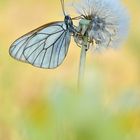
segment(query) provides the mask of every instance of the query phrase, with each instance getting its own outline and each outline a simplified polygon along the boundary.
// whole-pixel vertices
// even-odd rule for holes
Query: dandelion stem
[[[78,88],[80,89],[84,80],[85,64],[86,60],[86,47],[84,43],[81,48],[80,61],[79,67],[78,80]]]

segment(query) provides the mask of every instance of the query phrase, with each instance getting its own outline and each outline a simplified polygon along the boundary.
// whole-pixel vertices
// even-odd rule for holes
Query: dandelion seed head
[[[125,38],[127,37],[128,31],[129,20],[128,15],[126,10],[123,6],[120,0],[80,0],[80,2],[77,2],[73,3],[73,5],[77,12],[86,20],[90,20],[90,23],[87,29],[87,33],[90,41],[93,42],[91,41],[95,42],[91,44],[92,47],[93,45],[95,49],[98,49],[111,47],[115,48],[115,47],[120,45]]]

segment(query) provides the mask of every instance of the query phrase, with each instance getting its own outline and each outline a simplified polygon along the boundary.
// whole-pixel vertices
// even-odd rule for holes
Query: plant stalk
[[[78,80],[78,89],[81,89],[84,79],[85,68],[86,56],[86,46],[83,44],[81,48],[80,61],[79,67]]]

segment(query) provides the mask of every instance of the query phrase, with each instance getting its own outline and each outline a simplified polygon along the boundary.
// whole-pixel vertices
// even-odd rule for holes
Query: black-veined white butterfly
[[[37,67],[42,68],[46,68],[50,69],[58,67],[63,61],[65,58],[67,54],[69,47],[71,36],[71,35],[75,34],[76,31],[74,27],[73,22],[70,16],[65,14],[64,7],[64,0],[61,0],[62,7],[64,15],[64,21],[60,21],[54,22],[47,24],[44,25],[24,35],[15,41],[11,46],[9,50],[9,54],[14,58],[20,61],[25,62]]]

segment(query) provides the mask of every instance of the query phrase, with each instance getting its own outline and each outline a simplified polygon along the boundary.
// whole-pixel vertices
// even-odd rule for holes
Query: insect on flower
[[[58,67],[63,61],[65,58],[67,54],[69,47],[71,36],[76,33],[76,31],[73,24],[72,18],[68,15],[66,15],[64,8],[64,0],[61,0],[62,9],[64,14],[64,21],[58,21],[46,24],[24,35],[15,41],[11,46],[9,50],[9,54],[14,58],[20,61],[25,62],[37,67],[42,68],[46,68],[50,69]]]
[[[60,0],[64,16],[64,21],[58,21],[46,24],[24,35],[15,41],[11,46],[9,50],[10,55],[14,58],[40,68],[46,68],[50,69],[58,67],[64,60],[67,54],[70,44],[71,36],[73,36],[75,41],[77,45],[81,47],[80,64],[79,66],[78,85],[81,85],[81,81],[83,81],[84,69],[86,57],[86,51],[90,48],[100,49],[101,48],[114,47],[124,39],[127,34],[128,28],[128,19],[124,9],[119,0],[83,0],[79,3],[74,3],[73,5],[76,9],[80,15],[80,16],[73,18],[66,14],[64,6],[64,0]],[[79,19],[79,27],[74,26],[73,21],[75,19]]]

